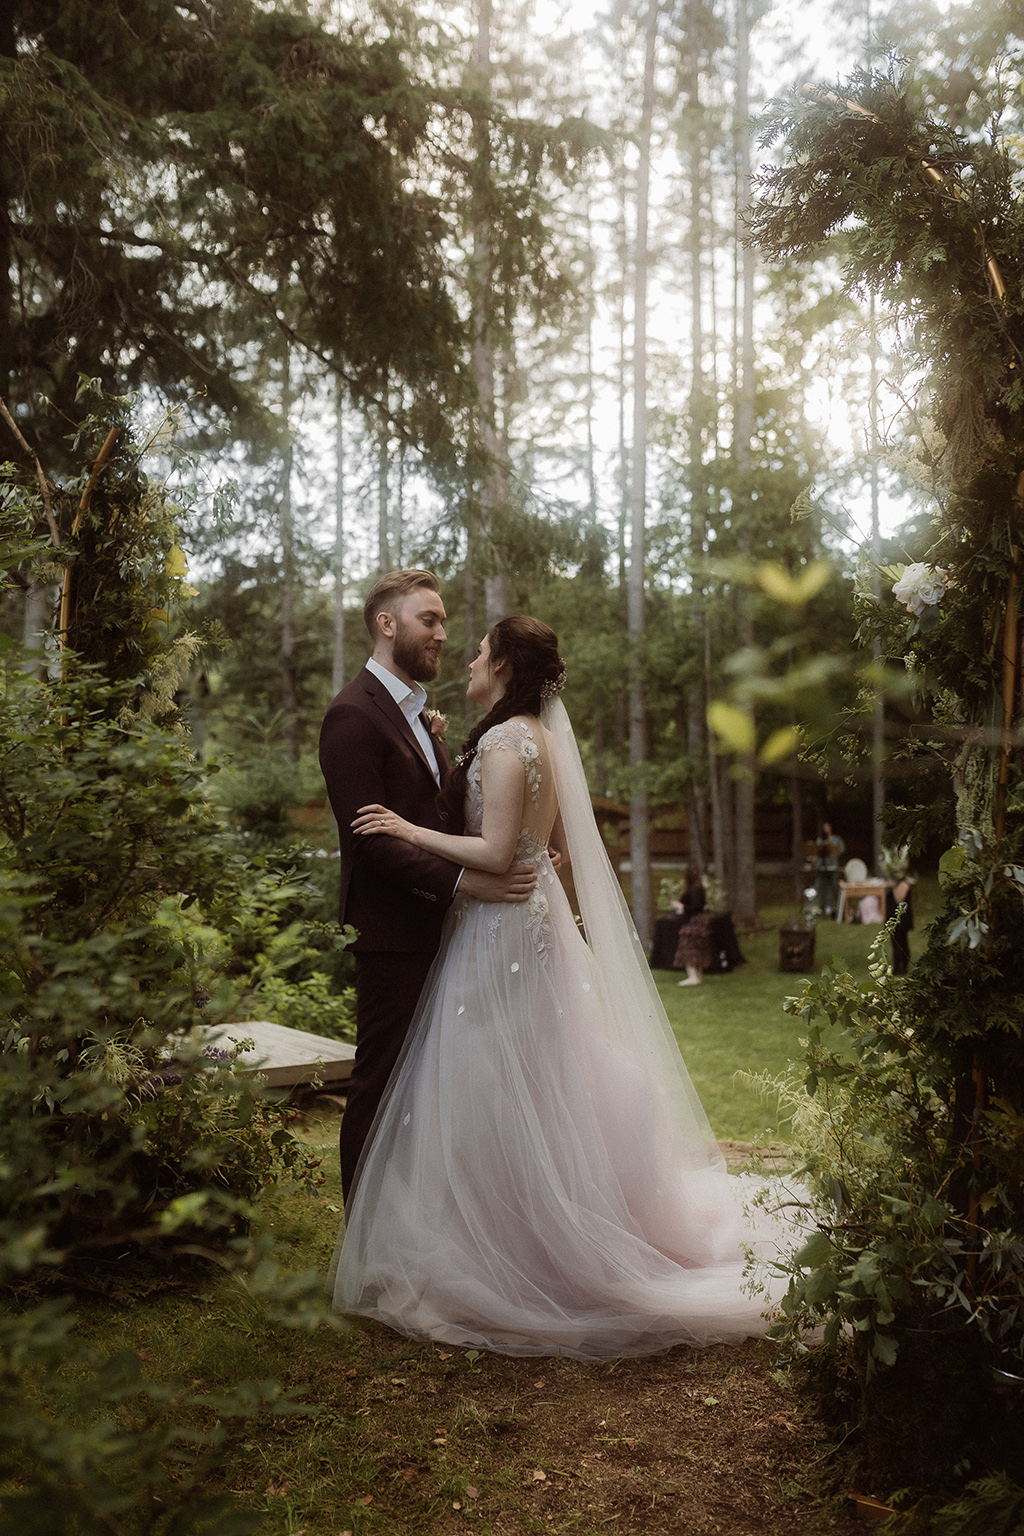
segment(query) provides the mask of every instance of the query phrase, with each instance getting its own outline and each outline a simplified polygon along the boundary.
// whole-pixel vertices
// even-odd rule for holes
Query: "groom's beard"
[[[433,682],[438,675],[440,664],[440,644],[435,640],[418,638],[411,634],[408,627],[399,620],[396,625],[396,631],[393,649],[393,662],[417,682]]]

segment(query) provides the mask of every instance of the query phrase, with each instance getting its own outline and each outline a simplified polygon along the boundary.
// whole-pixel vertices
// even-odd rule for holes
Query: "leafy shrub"
[[[344,1042],[355,1043],[356,1035],[355,1010],[355,988],[347,988],[339,994],[332,991],[329,978],[320,973],[314,973],[306,979],[292,982],[276,976],[268,978],[261,991],[260,1004],[267,1018],[272,1022]]]
[[[163,489],[143,476],[124,421],[119,442],[76,547],[52,558],[74,554],[75,634],[92,661],[63,652],[59,674],[33,681],[9,641],[0,657],[0,1285],[13,1303],[0,1320],[0,1477],[7,1481],[0,1518],[2,1536],[61,1536],[103,1530],[122,1536],[245,1533],[260,1524],[227,1497],[200,1492],[231,1422],[255,1413],[293,1411],[298,1406],[274,1384],[242,1383],[219,1398],[197,1396],[182,1384],[146,1381],[136,1356],[93,1361],[77,1342],[68,1299],[38,1301],[40,1289],[66,1283],[117,1289],[132,1264],[167,1267],[209,1259],[237,1274],[282,1325],[313,1327],[327,1320],[316,1274],[284,1272],[271,1245],[248,1235],[255,1197],[280,1177],[316,1185],[319,1165],[292,1135],[277,1098],[238,1068],[236,1053],[204,1051],[199,1030],[209,1016],[241,1009],[279,965],[307,964],[294,883],[266,861],[255,865],[223,827],[207,793],[209,773],[187,755],[169,682],[192,646],[173,648],[164,631],[183,563],[175,559],[176,517]],[[0,568],[41,552],[30,536],[41,513],[31,491],[12,470],[0,498]],[[58,521],[69,531],[81,483],[50,489]]]

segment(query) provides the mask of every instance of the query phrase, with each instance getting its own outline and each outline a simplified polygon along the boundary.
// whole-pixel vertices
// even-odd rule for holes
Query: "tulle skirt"
[[[752,1295],[744,1273],[751,1251],[771,1255],[785,1226],[769,1213],[750,1214],[757,1181],[729,1176],[700,1109],[688,1115],[679,1090],[662,1053],[632,1044],[629,1020],[620,1018],[545,854],[537,893],[528,905],[497,905],[459,897],[449,913],[444,937],[359,1170],[333,1269],[334,1305],[338,1310],[381,1320],[407,1335],[520,1356],[560,1354],[593,1360],[652,1353],[680,1343],[735,1341],[764,1331],[765,1295]]]

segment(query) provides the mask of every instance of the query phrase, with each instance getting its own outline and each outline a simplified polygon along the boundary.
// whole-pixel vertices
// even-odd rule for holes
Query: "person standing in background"
[[[840,859],[845,852],[845,844],[842,838],[834,832],[830,823],[822,822],[820,834],[816,841],[815,885],[819,905],[825,918],[834,918],[838,902],[839,866]]]
[[[679,932],[674,968],[686,968],[687,978],[678,982],[679,986],[700,985],[705,971],[711,963],[710,921],[705,912],[706,895],[698,866],[690,863],[686,869],[686,886],[680,897],[680,904],[684,919]]]

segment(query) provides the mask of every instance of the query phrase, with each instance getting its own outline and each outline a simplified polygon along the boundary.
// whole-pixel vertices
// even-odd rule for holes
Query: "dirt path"
[[[684,1536],[852,1536],[863,1529],[825,1495],[830,1454],[789,1386],[773,1374],[771,1351],[765,1344],[673,1351],[667,1355],[601,1366],[562,1360],[519,1361],[430,1345],[409,1345],[382,1327],[367,1324],[344,1341],[345,1367],[301,1377],[311,1397],[337,1416],[317,1435],[338,1470],[347,1466],[346,1486],[333,1489],[331,1531],[341,1535],[428,1533],[450,1536],[469,1527],[498,1536],[532,1536],[543,1531],[594,1536],[607,1532]],[[309,1535],[323,1527],[313,1518]]]

